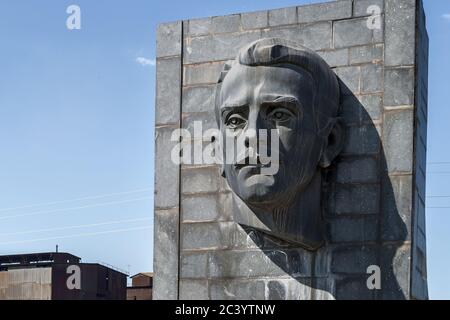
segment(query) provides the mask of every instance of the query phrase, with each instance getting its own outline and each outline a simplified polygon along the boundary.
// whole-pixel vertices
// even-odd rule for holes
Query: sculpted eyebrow
[[[236,103],[238,104],[231,104],[225,103],[221,108],[221,115],[222,115],[226,112],[234,110],[242,111],[244,109],[248,107],[248,105],[244,103],[245,104]]]

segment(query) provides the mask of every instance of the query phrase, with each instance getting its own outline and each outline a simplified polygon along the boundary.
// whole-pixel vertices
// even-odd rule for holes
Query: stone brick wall
[[[341,0],[327,3],[175,22],[161,25],[158,30],[157,61],[155,223],[154,277],[154,299],[394,299],[427,298],[425,228],[425,186],[428,41],[423,10],[419,0]],[[324,173],[326,182],[323,189],[324,215],[327,222],[327,243],[321,250],[313,253],[278,241],[258,232],[244,229],[233,222],[233,202],[230,190],[216,165],[174,165],[169,158],[175,142],[169,140],[175,128],[187,128],[193,132],[193,121],[202,121],[204,130],[215,128],[214,101],[215,84],[224,63],[235,56],[239,48],[257,39],[274,36],[293,40],[319,53],[329,64],[340,78],[342,91],[341,115],[346,125],[347,141],[344,151],[330,170]],[[371,265],[380,265],[382,273],[382,289],[373,291],[366,288],[367,268]],[[369,5],[378,5],[381,9],[382,28],[373,30],[367,27]]]

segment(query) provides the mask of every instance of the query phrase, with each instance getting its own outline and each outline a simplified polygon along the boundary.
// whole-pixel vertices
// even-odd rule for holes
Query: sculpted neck
[[[315,250],[321,247],[325,240],[325,228],[322,216],[321,195],[321,185],[322,179],[320,171],[317,171],[308,187],[295,195],[293,201],[286,205],[281,204],[273,208],[257,208],[248,206],[240,199],[234,195],[235,210],[234,211],[235,222],[262,231],[287,242],[297,244],[309,250]]]

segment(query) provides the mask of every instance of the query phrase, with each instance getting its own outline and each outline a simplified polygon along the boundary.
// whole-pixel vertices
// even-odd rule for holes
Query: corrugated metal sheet
[[[0,300],[51,300],[52,284],[51,285],[52,278],[52,268],[36,268],[34,269],[19,269],[0,272]]]

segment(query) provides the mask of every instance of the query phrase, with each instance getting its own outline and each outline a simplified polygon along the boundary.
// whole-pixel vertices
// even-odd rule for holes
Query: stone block
[[[236,32],[240,30],[240,23],[241,19],[240,15],[236,14],[235,15],[217,16],[212,18],[211,29],[212,33],[225,33]]]
[[[219,219],[219,215],[218,201],[216,195],[203,195],[199,196],[182,196],[182,218],[183,222],[202,222],[215,221]]]
[[[385,3],[386,7],[385,28],[385,66],[401,66],[414,64],[415,58],[415,42],[416,38],[415,34],[416,18],[416,0],[386,0]]]
[[[216,63],[208,63],[193,65],[188,65],[184,67],[184,75],[183,79],[184,81],[184,85],[190,86],[195,85],[212,84],[216,84],[219,78],[219,76],[223,68],[224,62],[218,62]]]
[[[331,67],[345,66],[348,65],[349,56],[349,52],[348,49],[341,49],[339,50],[325,51],[321,51],[317,52],[328,64]]]
[[[157,76],[156,95],[156,113],[155,120],[156,124],[178,124],[180,120],[180,104],[181,90],[179,85],[181,77],[181,58],[173,58],[169,59],[157,60]]]
[[[213,300],[265,300],[265,293],[266,289],[264,280],[222,280],[210,281],[210,298]]]
[[[361,91],[364,95],[366,93],[370,93],[381,92],[383,89],[383,66],[379,64],[371,64],[367,65],[361,66]]]
[[[180,270],[180,276],[182,279],[189,278],[193,279],[194,278],[200,278],[207,279],[207,253],[181,253]]]
[[[320,21],[338,20],[352,17],[352,0],[342,0],[340,1],[335,1],[327,3],[313,4],[312,5],[300,6],[298,8],[298,23],[308,23]]]
[[[334,23],[334,47],[339,48],[357,46],[368,45],[383,41],[381,40],[379,33],[381,32],[368,28],[367,23],[367,19],[353,19],[351,20],[346,20],[338,21]]]
[[[333,193],[332,196],[332,204],[331,211],[336,214],[354,214],[359,215],[376,214],[380,212],[379,204],[380,202],[380,187],[377,183],[372,185],[339,185]]]
[[[313,50],[323,50],[331,48],[332,30],[331,23],[327,22],[320,22],[318,23],[305,25],[295,26],[287,28],[268,29],[263,32],[263,37],[277,37],[290,40]]]
[[[382,184],[382,196],[381,207],[383,219],[381,229],[381,236],[384,241],[405,241],[410,240],[411,230],[412,195],[413,189],[412,178],[410,174],[405,176],[384,177]]]
[[[343,153],[351,155],[361,155],[378,154],[380,150],[380,137],[377,130],[375,126],[363,126],[359,127],[351,127],[347,128],[346,133],[346,143],[344,147]]]
[[[378,263],[376,246],[339,246],[334,250],[332,255],[331,270],[333,273],[348,274],[356,274],[367,275],[367,270],[369,266],[375,265],[379,264]]]
[[[335,72],[338,77],[353,94],[358,94],[360,91],[360,78],[361,68],[357,66],[353,66],[351,67],[339,67],[334,69]]]
[[[182,186],[182,193],[186,195],[192,194],[203,193],[210,193],[219,191],[220,183],[219,181],[220,177],[217,168],[213,167],[202,167],[200,168],[183,169],[181,173]]]
[[[183,89],[183,112],[187,113],[194,112],[209,112],[214,114],[215,92],[215,85],[209,86],[202,86],[188,87]]]
[[[180,280],[180,300],[206,300],[209,298],[208,293],[208,285],[206,280],[201,281],[199,280]]]
[[[179,204],[179,183],[180,179],[179,174],[179,165],[172,162],[171,153],[177,142],[171,140],[172,135],[174,128],[170,127],[156,128],[156,141],[155,145],[156,153],[155,184],[155,208],[166,208],[177,207]]]
[[[343,160],[337,164],[337,182],[340,183],[375,183],[379,181],[378,162],[375,158],[369,157],[364,158],[351,158]]]
[[[154,231],[154,241],[155,245],[154,258],[154,270],[155,274],[154,281],[154,300],[173,300],[178,298],[178,256],[179,252],[178,245],[178,235],[179,215],[178,208],[168,210],[155,210]]]
[[[400,69],[385,69],[385,81],[384,90],[385,94],[384,103],[385,106],[391,106],[412,105],[414,102],[414,68],[402,68]]]
[[[212,18],[208,17],[209,18],[192,19],[188,21],[188,34],[192,36],[197,36],[209,34],[211,32]]]
[[[255,12],[245,13],[241,15],[243,29],[246,30],[253,29],[264,28],[268,26],[268,11],[257,11],[259,12]]]
[[[296,7],[290,7],[288,8],[274,9],[269,11],[268,14],[269,26],[276,26],[283,25],[296,24],[297,22],[297,11]]]
[[[181,248],[184,250],[209,249],[221,249],[228,247],[230,230],[232,227],[232,223],[225,222],[221,223],[183,223],[181,227]]]
[[[178,22],[159,24],[157,31],[157,46],[156,50],[158,58],[170,56],[181,55],[181,51],[182,31],[182,21],[176,21]]]
[[[367,274],[366,276],[362,276],[346,277],[336,281],[336,298],[339,300],[371,300],[375,298],[375,290],[369,290],[366,283],[367,279]]]
[[[413,144],[414,122],[413,110],[404,110],[400,111],[396,111],[386,112],[384,116],[383,142],[388,172],[390,173],[401,172],[405,173],[412,172],[413,168]]]
[[[332,243],[359,242],[371,242],[376,241],[378,232],[378,222],[376,218],[367,216],[369,217],[363,217],[341,218],[333,219],[330,223],[328,229],[329,235]]]
[[[239,49],[248,44],[261,38],[261,33],[258,31],[250,31],[248,32],[244,32],[232,34],[219,34],[189,39],[185,43],[184,63],[194,63],[220,61],[234,59]]]
[[[377,63],[383,60],[383,44],[377,44],[373,45],[363,46],[358,47],[354,47],[350,48],[350,64],[374,63]]]

